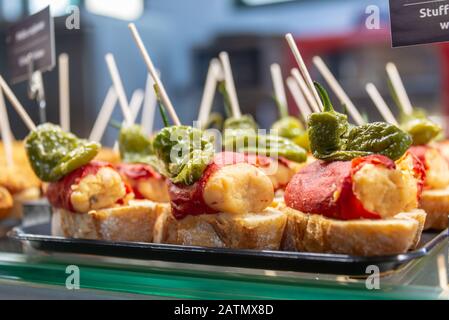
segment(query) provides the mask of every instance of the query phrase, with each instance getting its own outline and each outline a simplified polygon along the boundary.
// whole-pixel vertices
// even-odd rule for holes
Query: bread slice
[[[23,216],[23,205],[25,202],[37,200],[41,197],[41,191],[39,187],[33,187],[24,190],[20,192],[13,194],[13,200],[14,204],[9,214],[9,217],[21,219]]]
[[[11,210],[13,207],[13,198],[9,192],[6,188],[0,186],[0,219],[1,219],[9,215]]]
[[[328,218],[315,214],[306,214],[284,206],[283,211],[288,217],[287,225],[282,245],[282,250],[324,253],[345,254],[359,256],[378,256],[404,253],[416,247],[419,242],[426,214],[423,210],[417,209],[407,213],[400,213],[391,219],[381,220],[363,220],[341,221]]]
[[[62,209],[54,209],[52,220],[52,235],[76,238],[116,241],[153,242],[153,233],[155,223],[159,215],[163,213],[166,207],[154,202],[146,201],[140,202],[134,201],[131,205],[93,211],[83,214],[75,213]]]
[[[244,249],[267,250],[279,250],[287,220],[287,216],[278,210],[271,208],[267,208],[261,213],[251,213],[240,215],[225,213],[211,214],[207,214],[195,216],[188,216],[180,220],[176,220],[168,210],[156,222],[154,242],[182,245],[223,248]]]
[[[448,228],[449,222],[449,188],[444,189],[424,190],[421,197],[420,204],[420,208],[427,212],[427,216],[424,229],[426,230],[430,229],[441,230]]]

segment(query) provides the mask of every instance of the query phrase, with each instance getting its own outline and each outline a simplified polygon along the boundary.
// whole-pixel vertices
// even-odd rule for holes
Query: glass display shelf
[[[91,299],[96,298],[119,299],[146,299],[169,298],[192,299],[449,299],[448,268],[449,243],[447,239],[433,250],[428,256],[410,263],[400,270],[384,275],[380,278],[380,289],[368,290],[366,284],[366,279],[352,277],[318,274],[223,267],[157,261],[148,261],[88,255],[54,253],[34,250],[31,246],[2,237],[0,241],[0,298],[38,297],[68,299]],[[76,265],[80,271],[80,290],[70,290],[66,288],[66,268],[70,265]]]

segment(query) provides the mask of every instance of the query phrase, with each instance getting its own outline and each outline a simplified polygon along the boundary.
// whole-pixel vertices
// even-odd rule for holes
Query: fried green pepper
[[[143,131],[141,126],[137,125],[133,125],[129,127],[122,127],[119,134],[119,145],[120,155],[123,162],[128,163],[143,163],[150,164],[154,162],[152,158],[154,157],[154,153],[151,139],[145,135]]]
[[[346,149],[357,152],[367,152],[386,156],[393,160],[399,159],[407,150],[411,146],[412,142],[411,136],[396,126],[382,122],[377,122],[355,127],[349,132]]]
[[[156,136],[153,143],[153,148],[157,156],[164,166],[164,170],[161,173],[165,175],[175,183],[181,183],[187,185],[191,185],[197,181],[202,175],[206,168],[212,160],[215,152],[214,148],[213,137],[205,135],[203,131],[189,126],[171,126],[161,130]]]
[[[307,152],[303,149],[288,139],[279,136],[269,135],[262,135],[252,134],[250,135],[239,135],[230,137],[225,140],[224,147],[226,151],[246,153],[254,154],[271,157],[282,157],[295,162],[304,162],[307,158]]]
[[[215,128],[218,130],[222,130],[223,128],[224,120],[222,115],[218,113],[214,112],[210,114],[206,123],[202,129],[204,130],[207,129],[211,128]]]
[[[429,143],[436,138],[442,133],[442,128],[438,125],[432,121],[428,119],[426,111],[418,108],[414,108],[413,114],[409,115],[401,114],[400,118],[401,128],[412,136],[413,141],[413,145],[424,145]]]
[[[219,90],[223,97],[225,109],[225,111],[227,118],[224,122],[223,127],[223,132],[229,135],[240,134],[246,132],[257,132],[258,126],[255,120],[251,115],[247,114],[248,115],[243,115],[239,118],[233,117],[230,105],[230,99],[226,89],[225,82],[221,81],[218,86]]]
[[[274,100],[278,108],[280,116],[280,119],[273,124],[271,129],[275,131],[280,136],[292,140],[296,144],[306,150],[310,150],[310,146],[307,131],[299,119],[295,117],[289,116],[288,112],[288,108],[282,104],[274,96]]]
[[[238,118],[231,117],[227,119],[226,119],[224,123],[223,128],[226,133],[226,130],[251,130],[255,132],[259,127],[253,117],[249,114],[245,114]]]
[[[319,84],[315,84],[323,102],[324,108],[324,112],[312,114],[309,119],[309,135],[311,147],[314,157],[327,161],[346,161],[358,157],[373,154],[381,154],[387,156],[393,160],[399,159],[407,150],[410,146],[412,142],[411,136],[396,126],[382,122],[366,124],[361,126],[353,126],[349,124],[346,116],[342,114],[335,112],[326,91]]]
[[[70,133],[64,132],[59,126],[47,123],[39,126],[28,135],[25,140],[26,151],[32,167],[37,176],[44,182],[55,182],[76,169],[88,163],[98,154],[100,147],[98,143],[83,140]]]
[[[442,132],[442,128],[430,120],[426,119],[412,119],[402,124],[401,127],[412,136],[413,141],[413,145],[424,145],[430,143],[433,139],[437,138],[440,133]]]
[[[328,95],[324,88],[317,84],[316,86],[322,100],[324,108],[323,112],[311,114],[308,121],[308,132],[310,143],[310,147],[315,157],[321,159],[334,153],[345,149],[349,127],[348,119],[346,115],[339,113],[334,110]]]
[[[389,80],[388,83],[392,97],[396,104],[402,112],[399,118],[400,125],[402,129],[411,135],[413,140],[413,145],[424,145],[429,143],[433,140],[437,138],[442,132],[442,128],[438,125],[429,119],[426,110],[418,108],[413,108],[413,113],[408,115],[403,112],[404,108],[399,99],[393,86]]]
[[[296,118],[291,116],[287,116],[280,119],[273,124],[271,129],[274,130],[282,137],[293,140],[295,138],[304,133],[304,128],[301,122]]]
[[[306,130],[301,133],[301,134],[297,136],[292,139],[293,142],[307,151],[310,151],[310,142],[307,130]]]

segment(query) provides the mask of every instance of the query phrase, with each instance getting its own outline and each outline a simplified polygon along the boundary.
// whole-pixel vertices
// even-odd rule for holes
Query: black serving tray
[[[424,232],[419,246],[416,250],[404,254],[376,257],[362,257],[338,254],[326,254],[297,252],[242,250],[185,246],[162,244],[127,242],[117,242],[93,240],[76,239],[51,236],[51,223],[45,223],[32,226],[16,227],[9,232],[9,237],[20,241],[29,243],[34,249],[53,252],[97,255],[113,257],[186,263],[244,268],[251,268],[300,272],[355,276],[366,276],[366,268],[370,265],[377,265],[382,273],[393,271],[403,267],[411,261],[424,257],[436,246],[449,236],[448,230],[441,232]]]

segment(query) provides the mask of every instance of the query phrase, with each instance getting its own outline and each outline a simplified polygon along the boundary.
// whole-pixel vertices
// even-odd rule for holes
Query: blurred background
[[[320,55],[334,73],[357,107],[373,121],[381,118],[364,90],[366,82],[374,82],[397,115],[397,110],[390,97],[386,80],[385,63],[391,60],[397,64],[414,105],[427,109],[434,115],[445,115],[449,107],[449,46],[441,44],[392,49],[389,29],[388,0],[148,0],[0,0],[0,72],[9,81],[6,63],[5,31],[10,24],[49,5],[55,18],[56,54],[66,52],[70,55],[71,87],[71,130],[84,137],[88,136],[111,83],[104,57],[109,51],[114,54],[129,99],[136,89],[144,89],[147,75],[146,68],[127,28],[129,21],[134,20],[157,67],[161,72],[163,82],[183,122],[191,123],[197,115],[209,61],[223,49],[229,52],[241,107],[245,113],[252,113],[262,127],[268,127],[278,116],[272,97],[272,87],[269,66],[275,62],[281,63],[285,78],[295,64],[284,38],[284,33],[291,32],[295,36],[314,78],[324,83],[310,62],[314,55]],[[58,72],[57,67],[44,75],[48,106],[47,115],[49,121],[58,122]],[[35,121],[38,122],[38,107],[26,96],[26,82],[11,86]],[[71,5],[79,6],[81,21],[80,30],[67,30],[66,19]],[[371,31],[366,27],[367,9],[371,4],[380,9],[380,27]],[[23,138],[27,130],[10,107],[10,118],[15,138]],[[111,146],[117,135],[116,129],[109,128],[103,142]],[[217,96],[214,109],[223,110],[221,99]],[[117,106],[113,118],[118,121],[123,118]],[[293,101],[289,102],[293,114],[297,112]],[[161,127],[160,117],[156,116],[156,129]],[[337,110],[343,110],[336,102]]]

